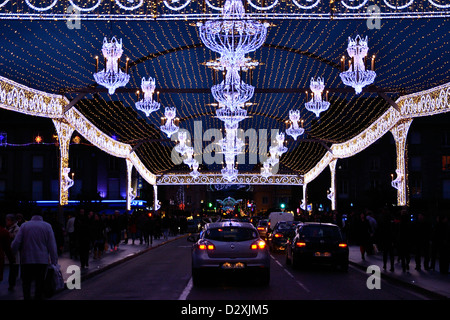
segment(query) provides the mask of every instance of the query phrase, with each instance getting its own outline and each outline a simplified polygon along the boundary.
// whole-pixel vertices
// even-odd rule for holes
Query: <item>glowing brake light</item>
[[[256,229],[261,230],[265,230],[265,228],[263,227],[259,227]]]
[[[251,248],[252,250],[263,249],[267,246],[266,245],[265,241],[261,240],[259,240],[255,242],[251,245]]]
[[[215,249],[214,245],[208,242],[203,242],[198,245],[198,249],[203,250],[213,250]]]
[[[345,243],[339,243],[339,247],[344,248],[348,247],[347,246],[347,244]]]
[[[298,247],[305,247],[306,246],[306,242],[297,242],[296,245]]]
[[[282,238],[283,236],[283,234],[276,233],[274,236],[276,238]]]

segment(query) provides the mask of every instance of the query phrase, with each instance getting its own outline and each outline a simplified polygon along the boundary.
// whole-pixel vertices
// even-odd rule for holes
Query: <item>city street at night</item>
[[[377,316],[417,317],[420,311],[435,317],[450,296],[450,0],[67,0],[0,0],[0,300],[7,309],[22,311],[18,301],[31,300],[54,317],[48,303],[62,305],[56,315],[119,317],[140,317],[189,318],[328,319]],[[448,305],[441,316],[448,319]]]

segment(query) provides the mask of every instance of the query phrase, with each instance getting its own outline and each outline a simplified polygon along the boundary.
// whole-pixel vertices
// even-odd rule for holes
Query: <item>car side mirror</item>
[[[188,236],[187,241],[191,242],[195,242],[194,243],[198,241],[199,239],[199,234],[192,234]]]

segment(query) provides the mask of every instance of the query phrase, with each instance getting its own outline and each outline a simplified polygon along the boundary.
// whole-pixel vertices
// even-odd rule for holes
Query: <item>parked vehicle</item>
[[[349,255],[349,251],[347,243],[344,238],[339,227],[336,225],[329,223],[307,222],[298,227],[294,236],[287,245],[286,250],[286,263],[291,264],[296,268],[310,264],[317,263],[338,266],[344,271],[348,271]]]
[[[194,285],[202,285],[209,275],[214,275],[215,272],[234,274],[246,272],[250,273],[252,278],[258,279],[260,283],[265,285],[269,284],[270,278],[270,254],[265,241],[260,236],[257,230],[251,223],[231,221],[207,223],[198,237],[191,236],[187,239],[195,242],[192,248],[192,275]]]
[[[267,240],[269,247],[269,251],[278,251],[286,249],[287,240],[295,235],[295,228],[302,222],[296,221],[279,221],[275,226],[272,231],[268,235]]]

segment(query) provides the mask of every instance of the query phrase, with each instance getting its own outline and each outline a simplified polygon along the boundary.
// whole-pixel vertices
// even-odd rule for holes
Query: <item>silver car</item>
[[[251,277],[259,280],[259,283],[266,285],[270,282],[270,256],[268,248],[265,241],[260,238],[258,231],[251,223],[231,221],[224,221],[206,224],[198,237],[189,237],[188,240],[195,241],[192,250],[192,275],[194,285],[201,285],[211,272],[229,273],[234,274],[244,272],[249,272]]]

